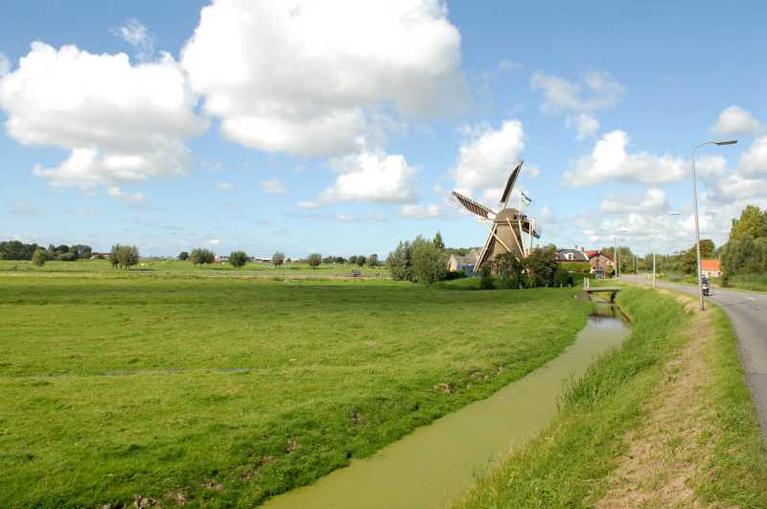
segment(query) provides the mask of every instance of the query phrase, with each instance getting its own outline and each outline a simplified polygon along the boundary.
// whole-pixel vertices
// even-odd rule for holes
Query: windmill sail
[[[520,161],[512,172],[507,182],[501,197],[502,208],[505,208],[509,198],[512,190],[515,184],[521,170],[524,161]]]
[[[492,219],[490,218],[496,214],[492,210],[485,206],[455,191],[451,192],[455,198],[468,210],[473,213],[485,219]]]

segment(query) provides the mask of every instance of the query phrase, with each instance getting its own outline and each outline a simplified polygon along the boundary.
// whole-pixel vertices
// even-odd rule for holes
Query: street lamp
[[[615,279],[620,279],[620,257],[618,249],[618,241],[622,239],[617,236],[614,233],[613,237],[614,241],[614,255],[615,275]],[[618,233],[627,233],[630,231],[627,229],[621,229]]]
[[[724,141],[707,141],[692,148],[692,179],[693,187],[694,209],[694,219],[696,243],[697,267],[697,272],[699,291],[699,303],[701,312],[705,309],[704,303],[702,277],[699,222],[698,208],[697,189],[695,161],[695,155],[697,149],[707,145],[715,145],[720,146],[737,144],[737,140],[728,140]]]
[[[658,229],[656,228],[654,237],[653,248],[653,266],[652,283],[653,289],[657,288],[656,283],[656,259],[657,245]],[[673,211],[666,214],[669,216],[678,216],[679,212]],[[656,219],[657,219],[664,216],[657,216]]]

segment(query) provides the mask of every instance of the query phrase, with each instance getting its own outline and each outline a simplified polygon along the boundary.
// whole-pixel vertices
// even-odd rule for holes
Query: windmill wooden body
[[[520,200],[520,208],[513,208],[508,206],[512,191],[520,173],[523,165],[522,161],[517,164],[507,181],[501,197],[499,211],[495,212],[491,209],[455,191],[451,192],[462,206],[480,218],[481,222],[488,224],[489,234],[477,259],[474,269],[476,271],[485,263],[494,259],[498,254],[511,253],[519,259],[526,257],[532,249],[532,238],[540,238],[539,230],[535,228],[534,221],[523,213]],[[528,235],[530,247],[526,249],[524,233]]]

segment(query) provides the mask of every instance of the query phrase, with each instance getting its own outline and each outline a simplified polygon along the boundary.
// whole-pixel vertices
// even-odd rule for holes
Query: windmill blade
[[[451,192],[455,198],[468,210],[473,213],[485,219],[492,219],[490,218],[496,214],[492,210],[485,206],[455,191]]]
[[[508,180],[500,200],[502,204],[502,208],[506,208],[506,205],[510,196],[512,190],[515,184],[521,170],[524,161],[520,161],[512,172]]]

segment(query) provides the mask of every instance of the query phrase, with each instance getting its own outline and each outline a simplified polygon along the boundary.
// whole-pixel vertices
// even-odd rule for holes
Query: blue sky
[[[87,243],[104,250],[114,243],[136,243],[144,254],[165,255],[203,245],[225,254],[236,248],[261,256],[280,249],[295,257],[315,251],[327,254],[388,253],[399,240],[441,231],[449,246],[476,246],[484,242],[485,228],[449,202],[449,190],[459,188],[494,208],[494,196],[517,157],[527,162],[519,185],[534,199],[527,211],[544,228],[541,242],[596,247],[612,244],[614,234],[641,253],[652,248],[652,231],[658,228],[661,250],[676,251],[692,243],[690,148],[707,139],[739,138],[737,146],[706,148],[699,152],[704,236],[725,240],[730,220],[746,203],[767,204],[767,72],[764,65],[766,7],[760,2],[493,2],[448,2],[400,0],[370,9],[357,2],[332,1],[321,12],[308,2],[169,1],[99,2],[4,2],[0,34],[0,117],[5,126],[0,136],[0,237],[47,243]]]

